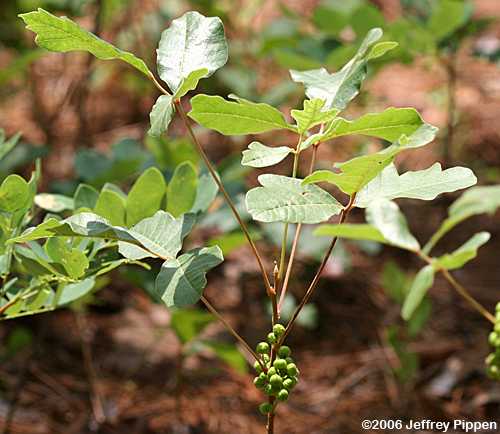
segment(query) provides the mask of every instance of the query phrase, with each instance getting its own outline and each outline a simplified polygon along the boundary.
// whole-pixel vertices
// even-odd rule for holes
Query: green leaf
[[[304,83],[306,94],[311,100],[317,98],[325,101],[325,109],[336,109],[341,110],[345,109],[347,105],[358,93],[362,82],[366,76],[367,52],[370,47],[381,38],[383,33],[380,28],[373,28],[367,35],[354,57],[338,72],[330,74],[324,68],[305,71],[290,70],[292,81]]]
[[[275,147],[269,147],[259,142],[255,141],[249,144],[247,149],[242,152],[243,156],[241,162],[242,165],[259,168],[271,166],[277,164],[286,158],[289,154],[294,152],[293,149],[287,146]]]
[[[360,156],[343,163],[337,163],[334,167],[341,169],[341,173],[336,173],[326,170],[317,171],[305,178],[304,184],[323,182],[328,182],[336,185],[345,193],[351,195],[360,190],[369,182],[373,179],[386,167],[393,162],[396,155],[405,150],[421,147],[432,141],[438,129],[428,124],[424,124],[410,136],[402,136],[397,142],[386,148],[374,154]]]
[[[337,118],[325,132],[322,140],[326,140],[347,135],[358,134],[381,138],[388,141],[394,142],[400,139],[404,135],[409,136],[416,132],[424,123],[419,113],[414,108],[389,108],[380,113],[368,113],[353,121],[349,121],[342,118]]]
[[[30,190],[28,182],[18,175],[12,174],[7,177],[2,183],[0,187],[0,210],[8,212],[14,212],[24,207],[30,198]]]
[[[314,232],[314,235],[319,236],[337,237],[355,240],[368,240],[383,243],[387,243],[387,241],[378,229],[368,224],[345,224],[328,224],[319,226]]]
[[[443,268],[450,270],[460,268],[468,262],[476,257],[478,249],[490,239],[491,235],[487,232],[481,232],[476,234],[458,249],[451,253],[441,256],[434,261],[433,264],[436,268]]]
[[[162,135],[167,130],[170,123],[172,119],[174,114],[173,97],[170,95],[161,95],[156,101],[151,110],[150,115],[150,128],[148,134],[154,137],[158,137]]]
[[[21,135],[22,134],[18,133],[13,136],[9,139],[5,141],[5,135],[4,130],[0,128],[0,160],[10,152],[15,146],[18,142]]]
[[[91,186],[86,184],[80,184],[77,189],[74,195],[74,209],[77,210],[81,208],[94,209],[98,199],[99,195],[98,190]]]
[[[331,195],[317,186],[313,185],[301,185],[302,180],[279,175],[265,174],[258,177],[261,186],[249,191],[246,196],[246,205],[249,212],[255,220],[263,222],[312,223],[318,223],[324,221],[337,214],[341,211],[342,205]]]
[[[81,277],[89,267],[89,261],[83,252],[76,248],[74,248],[65,240],[59,237],[55,237],[48,239],[45,245],[45,249],[49,257],[55,262],[62,265],[69,276],[73,279],[77,279]]]
[[[190,212],[194,213],[205,212],[210,206],[215,199],[217,195],[218,190],[218,186],[210,174],[203,174],[199,179],[197,183],[197,188],[195,200]]]
[[[198,181],[196,168],[191,162],[187,161],[177,166],[167,188],[167,211],[176,217],[190,211],[194,205],[197,193],[197,187]]]
[[[299,134],[302,134],[317,125],[333,120],[339,112],[339,110],[334,109],[322,111],[326,101],[319,99],[313,99],[311,100],[304,100],[303,105],[303,110],[291,110],[291,115],[295,120],[297,124],[297,129]]]
[[[53,15],[43,9],[37,8],[39,10],[19,15],[25,23],[28,29],[36,33],[35,42],[41,47],[55,52],[87,51],[99,59],[106,60],[119,59],[129,64],[137,69],[150,78],[152,74],[144,62],[131,53],[119,49],[89,32],[83,29],[70,19]]]
[[[77,300],[91,292],[94,287],[95,283],[95,277],[90,277],[88,278],[76,283],[71,283],[64,286],[60,289],[57,298],[57,305],[62,306],[70,303]]]
[[[199,301],[206,285],[206,273],[211,269],[220,264],[224,260],[219,247],[215,246],[192,250],[182,255],[178,258],[165,261],[157,277],[155,285],[156,291],[165,304],[169,307],[183,307],[194,304]]]
[[[132,244],[124,240],[119,242],[119,252],[125,257],[129,259],[136,260],[151,257],[157,257],[165,259],[175,258],[177,254],[181,249],[183,240],[187,234],[191,231],[194,223],[194,216],[190,214],[185,214],[176,219],[172,215],[167,212],[161,210],[156,212],[153,216],[142,220],[131,228],[127,233],[138,242]]]
[[[213,315],[197,309],[172,309],[171,316],[170,325],[173,330],[182,343],[186,343],[199,336],[199,335],[206,327],[208,325],[214,321]]]
[[[500,206],[500,185],[494,186],[481,186],[472,188],[463,193],[450,207],[448,211],[448,217],[442,223],[440,227],[425,246],[423,250],[427,255],[437,242],[448,232],[454,227],[466,219],[475,215],[486,213],[493,215]]]
[[[35,196],[34,201],[37,206],[45,210],[55,213],[59,213],[63,211],[70,210],[74,210],[74,202],[73,198],[58,194],[40,193]]]
[[[126,210],[127,213],[126,218],[127,226],[132,226],[143,219],[151,216],[161,209],[163,200],[166,192],[166,184],[162,173],[156,167],[151,167],[144,171],[136,181],[132,187],[127,197]]]
[[[381,42],[374,45],[371,49],[367,57],[367,60],[371,60],[376,59],[383,56],[384,55],[388,52],[394,49],[399,45],[397,42],[391,41],[387,41],[385,42]]]
[[[103,189],[100,194],[96,203],[94,210],[96,214],[104,218],[113,225],[120,226],[125,226],[126,205],[126,201],[121,195],[114,191],[109,189]]]
[[[461,0],[442,0],[438,2],[434,2],[435,6],[432,11],[428,24],[428,30],[433,37],[438,41],[439,41],[447,37],[464,25],[471,14],[472,8],[470,4]]]
[[[219,96],[197,95],[191,99],[192,109],[189,114],[191,118],[204,127],[215,130],[225,135],[235,135],[254,134],[261,133],[277,129],[289,129],[294,130],[294,128],[288,125],[281,112],[268,104],[260,103],[256,103],[239,98],[236,102],[228,101]]]
[[[219,17],[205,17],[194,10],[186,13],[181,17],[172,21],[170,27],[163,31],[157,52],[158,71],[162,80],[166,82],[172,91],[176,93],[183,83],[183,80],[188,78],[192,72],[204,69],[208,70],[204,76],[209,76],[226,64],[228,57],[228,47],[225,37],[223,24]]]
[[[442,193],[446,193],[469,187],[477,182],[477,179],[470,169],[462,167],[454,167],[443,171],[439,162],[424,170],[407,172],[400,176],[395,166],[391,164],[361,190],[356,197],[355,205],[362,208],[366,207],[372,202],[379,199],[386,199],[391,200],[399,198],[407,198],[423,200],[432,200]]]
[[[201,69],[190,72],[188,76],[185,78],[183,80],[173,96],[173,100],[179,99],[187,93],[192,90],[196,89],[199,81],[203,78],[207,77],[209,72],[207,68],[201,68]]]
[[[427,265],[418,272],[411,286],[403,305],[401,314],[403,318],[408,321],[419,306],[426,294],[428,290],[434,283],[434,269],[432,265]]]
[[[366,218],[369,223],[379,230],[385,239],[391,244],[406,250],[417,251],[420,249],[420,245],[413,235],[410,233],[406,219],[395,202],[381,199],[370,204],[366,211]]]

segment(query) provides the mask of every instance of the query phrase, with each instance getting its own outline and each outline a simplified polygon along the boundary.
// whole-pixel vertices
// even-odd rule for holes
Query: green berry
[[[259,374],[262,372],[262,368],[261,364],[257,361],[256,361],[253,366],[254,366],[255,371]]]
[[[286,361],[288,365],[289,364],[294,363],[294,361],[292,357],[286,357]]]
[[[281,376],[277,374],[275,374],[271,376],[269,380],[270,384],[274,387],[281,387],[283,383],[283,380]]]
[[[495,315],[495,319],[497,322],[500,321],[500,311],[497,310]]]
[[[268,369],[267,375],[270,379],[270,377],[277,374],[277,372],[276,368],[272,367]]]
[[[275,335],[279,337],[282,336],[285,331],[285,327],[281,324],[275,324],[273,327],[273,331]]]
[[[278,352],[278,355],[281,357],[286,359],[287,358],[290,356],[291,352],[290,348],[287,346],[281,346]]]
[[[256,387],[260,389],[260,388],[264,388],[267,382],[259,377],[255,377],[253,382]]]
[[[294,389],[293,388],[296,384],[296,383],[292,378],[288,378],[283,381],[283,387],[288,390]]]
[[[273,407],[272,404],[268,403],[262,403],[261,405],[260,403],[259,409],[260,413],[264,415],[271,413]]]
[[[276,359],[273,364],[273,365],[276,370],[280,370],[285,371],[287,368],[287,364],[286,360],[282,359]]]
[[[497,321],[494,327],[494,331],[498,334],[500,334],[500,320],[498,323]]]
[[[264,391],[267,395],[271,396],[274,395],[275,391],[272,385],[271,384],[267,384],[264,389]]]
[[[287,365],[287,371],[288,375],[292,377],[297,376],[299,372],[296,365],[293,363],[291,363]]]
[[[277,342],[277,339],[275,334],[271,332],[267,336],[267,341],[271,344],[273,344]]]
[[[268,353],[270,349],[269,344],[265,342],[261,342],[257,345],[256,349],[257,353],[264,354]]]
[[[283,389],[278,392],[277,399],[280,401],[286,401],[288,399],[289,395],[289,392],[285,389]]]
[[[263,360],[267,365],[270,361],[270,356],[267,354],[263,354],[262,357]]]

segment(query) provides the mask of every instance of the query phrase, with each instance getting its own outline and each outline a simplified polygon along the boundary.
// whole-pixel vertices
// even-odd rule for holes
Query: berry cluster
[[[291,356],[291,351],[289,347],[284,345],[277,347],[278,341],[285,331],[285,327],[280,324],[275,324],[272,332],[267,335],[267,342],[260,342],[256,348],[257,353],[261,355],[262,364],[265,366],[264,370],[259,362],[255,362],[254,367],[258,375],[254,380],[254,385],[269,396],[275,398],[275,403],[274,405],[269,402],[263,403],[258,407],[262,414],[267,414],[273,411],[274,406],[278,402],[287,400],[290,392],[298,382],[299,371]]]
[[[495,350],[486,358],[487,372],[490,377],[495,380],[500,381],[500,301],[496,306],[496,311],[495,320],[496,320],[493,331],[489,335],[488,339],[490,344]]]

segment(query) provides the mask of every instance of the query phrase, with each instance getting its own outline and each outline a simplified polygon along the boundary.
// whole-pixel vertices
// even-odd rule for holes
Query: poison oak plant
[[[434,139],[437,129],[426,123],[413,108],[393,108],[348,120],[339,115],[358,93],[370,60],[383,56],[395,43],[379,42],[383,32],[377,28],[370,31],[351,60],[333,75],[325,69],[291,72],[292,80],[304,84],[306,96],[302,108],[291,111],[292,124],[277,108],[231,95],[229,100],[219,96],[197,95],[191,99],[191,110],[187,115],[180,100],[204,78],[209,76],[226,63],[229,52],[220,18],[207,18],[196,12],[189,12],[177,19],[163,32],[157,54],[159,76],[169,89],[160,82],[142,60],[92,35],[67,18],[60,18],[40,9],[20,16],[36,35],[37,44],[54,52],[87,51],[101,59],[119,59],[133,66],[154,83],[161,93],[152,109],[150,135],[164,134],[174,114],[178,113],[213,179],[213,183],[197,182],[196,172],[187,163],[180,166],[168,186],[157,169],[147,169],[126,195],[115,186],[105,185],[100,193],[85,185],[80,186],[73,199],[73,215],[62,219],[49,214],[41,224],[22,231],[26,225],[19,225],[6,236],[5,248],[17,257],[26,270],[27,287],[8,279],[2,290],[2,313],[12,316],[10,310],[33,311],[28,304],[43,291],[47,294],[43,306],[57,307],[67,300],[63,296],[77,298],[85,292],[79,285],[110,269],[131,261],[142,264],[145,259],[158,259],[164,262],[156,278],[156,294],[169,307],[183,308],[201,301],[228,329],[255,360],[255,384],[268,398],[259,408],[267,417],[267,433],[274,433],[274,419],[279,403],[288,399],[299,377],[299,370],[291,357],[291,349],[284,344],[303,308],[311,297],[339,237],[371,240],[392,245],[415,253],[427,264],[417,275],[403,305],[403,318],[410,318],[433,281],[434,273],[442,273],[459,294],[490,321],[495,319],[449,274],[476,255],[477,250],[490,236],[480,232],[457,251],[435,258],[430,256],[431,248],[451,228],[470,215],[496,209],[499,203],[499,187],[482,187],[468,191],[450,209],[450,215],[425,247],[420,247],[394,200],[401,198],[431,200],[440,194],[466,188],[476,183],[475,175],[467,168],[457,167],[443,170],[438,162],[426,170],[399,174],[394,164],[397,154],[425,146]],[[272,304],[272,322],[266,338],[253,349],[229,324],[203,294],[207,272],[224,261],[218,246],[201,247],[181,253],[184,239],[215,195],[217,186],[246,236],[262,275],[263,287]],[[284,224],[282,250],[276,255],[274,267],[266,265],[248,229],[193,130],[189,118],[201,125],[227,135],[255,134],[283,129],[296,136],[295,146],[270,147],[253,141],[243,153],[242,164],[253,167],[269,167],[288,158],[294,160],[291,177],[269,173],[259,176],[260,185],[246,193],[246,206],[253,219],[261,223],[280,222]],[[279,322],[303,226],[325,222],[335,215],[339,216],[337,225],[325,225],[317,229],[317,234],[330,237],[331,241],[315,275],[286,325]],[[314,171],[318,147],[337,138],[353,134],[359,134],[389,141],[391,145],[373,154],[359,156],[336,165],[334,170]],[[345,221],[354,207],[366,208],[368,224],[349,224]],[[332,183],[342,194],[342,202],[320,187],[319,182]],[[300,166],[302,153],[312,153],[312,164],[304,170]],[[296,224],[293,245],[288,253],[286,243],[291,224]],[[48,195],[41,205],[51,209],[59,198]],[[107,250],[119,258],[106,263],[100,257]],[[498,364],[498,356],[492,356],[490,365]],[[0,204],[8,217],[13,213]],[[46,240],[43,247],[36,240]],[[298,178],[305,171],[305,179]]]

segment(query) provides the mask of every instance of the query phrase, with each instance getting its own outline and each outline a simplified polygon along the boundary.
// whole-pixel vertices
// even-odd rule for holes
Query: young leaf
[[[275,147],[269,147],[259,142],[255,141],[249,144],[247,149],[242,152],[243,156],[241,162],[242,165],[259,168],[271,166],[277,164],[286,158],[289,154],[293,152],[293,149],[287,146]]]
[[[181,342],[185,344],[198,336],[205,328],[208,325],[214,321],[214,317],[210,314],[201,310],[193,309],[173,309],[171,313],[171,318],[170,325]]]
[[[178,100],[190,91],[196,89],[197,86],[200,79],[207,77],[209,72],[207,68],[201,68],[201,69],[190,72],[187,77],[183,79],[179,87],[173,96],[173,100]]]
[[[337,118],[325,132],[322,140],[328,140],[337,137],[354,134],[358,134],[380,138],[392,142],[399,140],[403,135],[410,136],[420,128],[425,123],[418,112],[412,108],[389,108],[380,113],[368,113],[353,121],[349,121],[342,118]]]
[[[58,194],[40,193],[35,196],[34,201],[37,206],[45,210],[55,213],[59,213],[66,210],[74,210],[74,202],[73,198]]]
[[[99,196],[99,192],[93,187],[89,185],[85,184],[80,184],[77,189],[74,195],[74,209],[77,210],[81,208],[94,209],[97,202]]]
[[[191,231],[194,223],[194,217],[190,214],[185,214],[176,219],[170,214],[161,210],[156,212],[153,216],[142,220],[131,228],[128,233],[133,239],[139,241],[134,243],[125,242],[119,241],[119,252],[128,259],[136,260],[151,257],[157,257],[165,259],[174,258],[181,249],[183,240],[187,234]]]
[[[143,172],[133,185],[127,197],[126,209],[127,213],[126,218],[127,226],[131,226],[144,219],[151,216],[161,208],[166,191],[166,184],[162,173],[156,167],[151,167]]]
[[[35,42],[41,47],[49,50],[58,52],[81,51],[87,51],[99,59],[106,60],[119,59],[131,65],[149,77],[152,75],[144,62],[131,53],[121,50],[91,33],[83,29],[70,19],[53,15],[43,9],[37,8],[39,10],[19,15],[25,23],[28,29],[36,33]]]
[[[100,194],[96,203],[94,210],[96,214],[104,218],[113,225],[120,226],[125,226],[126,206],[126,201],[121,195],[110,189],[103,189]]]
[[[387,41],[385,42],[381,42],[374,45],[371,49],[367,57],[367,60],[372,60],[380,57],[384,55],[389,51],[393,50],[394,49],[399,45],[397,42],[391,41]]]
[[[383,33],[380,28],[373,28],[367,35],[354,57],[338,72],[330,74],[324,68],[306,71],[300,71],[290,70],[292,80],[303,83],[305,87],[307,96],[311,99],[319,98],[325,102],[325,109],[334,109],[341,110],[345,109],[347,105],[358,93],[362,82],[366,76],[367,52],[370,47],[381,38]]]
[[[370,204],[366,211],[366,218],[369,223],[379,230],[385,239],[391,244],[406,250],[414,251],[418,251],[420,247],[418,242],[409,230],[407,222],[404,216],[397,205],[393,202],[381,199]]]
[[[366,240],[384,243],[388,243],[387,241],[378,229],[368,224],[345,224],[327,224],[319,226],[314,232],[314,235],[319,236],[337,237],[355,240]]]
[[[228,56],[228,47],[225,37],[223,24],[219,17],[205,17],[194,10],[186,13],[181,17],[172,21],[170,27],[163,31],[157,52],[158,71],[161,79],[167,83],[172,92],[176,93],[186,79],[196,70],[198,75],[201,69],[207,70],[204,76],[210,76],[227,62]],[[189,80],[193,80],[193,74]]]
[[[468,262],[476,257],[478,249],[490,239],[491,235],[487,232],[481,232],[476,234],[458,249],[451,253],[443,255],[436,259],[433,265],[437,268],[443,268],[450,270],[460,268]]]
[[[427,255],[435,244],[448,232],[454,227],[464,220],[472,216],[485,213],[494,214],[500,206],[500,186],[481,186],[472,188],[463,193],[450,207],[448,211],[448,217],[442,223],[440,227],[425,246],[423,250]]]
[[[388,147],[374,154],[360,156],[343,163],[338,163],[334,166],[342,171],[338,174],[330,171],[324,170],[317,171],[305,178],[304,184],[323,182],[329,182],[336,185],[345,193],[351,195],[360,190],[369,182],[373,179],[386,167],[393,162],[396,155],[405,150],[421,147],[432,141],[438,129],[428,124],[424,124],[419,128],[409,137],[403,136],[395,143]]]
[[[174,217],[178,217],[184,213],[189,212],[193,206],[196,198],[198,181],[196,168],[191,162],[187,161],[177,166],[167,188],[167,211],[171,213]]]
[[[399,175],[395,166],[391,164],[385,168],[382,172],[361,190],[356,197],[356,206],[363,208],[367,207],[371,202],[380,199],[386,199],[391,200],[399,198],[407,198],[423,200],[432,200],[442,193],[446,193],[469,187],[477,182],[477,179],[470,169],[462,167],[454,167],[443,171],[439,162],[424,170],[409,172]]]
[[[295,130],[285,120],[282,113],[270,105],[262,103],[256,103],[239,98],[236,102],[227,101],[219,96],[197,95],[191,99],[192,109],[189,114],[191,118],[204,127],[215,130],[225,135],[236,135],[253,134],[265,132],[277,129],[288,129]]]
[[[174,114],[173,97],[170,95],[161,95],[156,101],[151,110],[150,115],[150,128],[148,134],[154,137],[159,137],[167,130],[170,123],[172,119]]]
[[[165,261],[157,277],[155,285],[156,291],[165,304],[169,307],[183,307],[194,304],[199,301],[207,282],[206,279],[206,273],[211,269],[218,265],[224,260],[220,249],[216,246],[192,250],[182,255],[178,258]]]
[[[255,220],[265,222],[310,223],[318,223],[324,221],[337,214],[341,211],[342,205],[331,195],[317,186],[313,185],[302,186],[301,180],[284,176],[265,174],[258,177],[261,186],[249,191],[246,196],[246,205],[249,212]]]
[[[13,174],[4,179],[0,187],[0,210],[8,212],[14,212],[24,207],[28,201],[30,196],[30,188],[28,182],[18,175]]]
[[[59,237],[56,237],[48,239],[45,245],[45,249],[48,255],[53,261],[62,265],[70,278],[77,279],[81,277],[89,267],[89,262],[86,256],[83,252],[76,248],[71,247],[67,242],[67,241]]]
[[[434,269],[432,265],[427,265],[418,272],[411,286],[403,305],[401,314],[404,320],[409,320],[424,298],[429,288],[433,285],[434,279]]]
[[[323,111],[323,109],[326,101],[319,99],[306,100],[303,103],[303,110],[291,110],[291,115],[295,120],[297,124],[297,129],[299,134],[302,134],[317,125],[333,120],[339,112],[339,110],[334,109]]]

